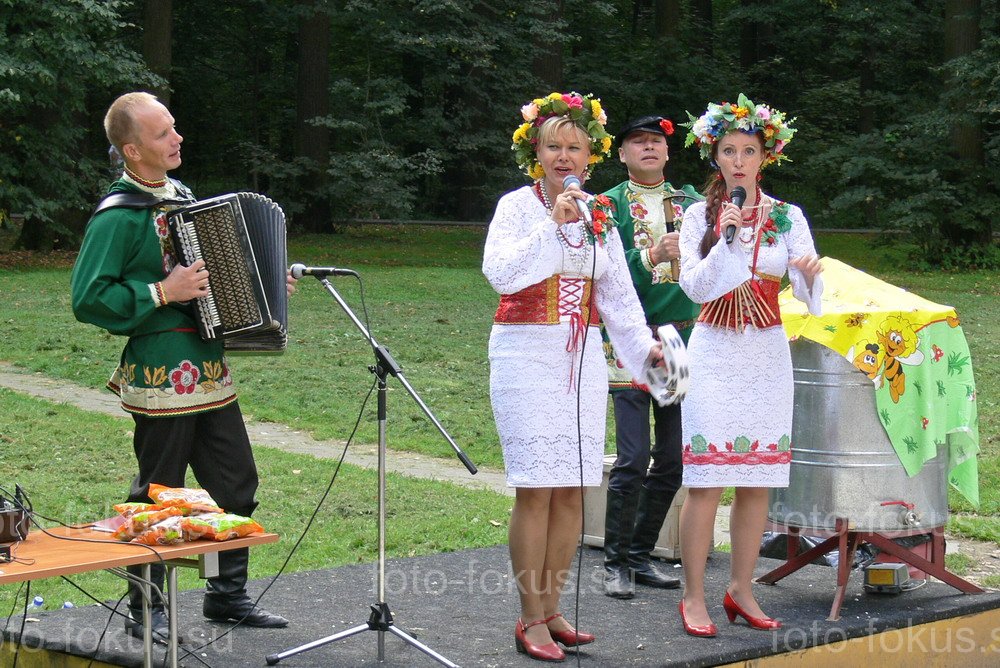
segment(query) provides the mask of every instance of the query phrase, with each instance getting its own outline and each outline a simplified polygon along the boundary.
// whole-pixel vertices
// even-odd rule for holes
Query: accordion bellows
[[[282,353],[287,346],[286,234],[284,213],[276,203],[260,194],[241,192],[199,201],[173,210],[167,215],[175,250],[184,265],[189,265],[199,259],[204,260],[209,274],[209,290],[207,296],[197,299],[198,331],[204,340],[222,339],[226,351],[254,353]]]

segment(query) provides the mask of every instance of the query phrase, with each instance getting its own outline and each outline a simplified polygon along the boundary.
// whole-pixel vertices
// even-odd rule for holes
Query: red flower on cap
[[[674,125],[670,120],[666,119],[660,119],[659,124],[664,133],[668,136],[672,135],[674,132]]]

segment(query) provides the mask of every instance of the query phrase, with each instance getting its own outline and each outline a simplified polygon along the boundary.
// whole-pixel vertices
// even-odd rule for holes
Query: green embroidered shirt
[[[658,187],[648,188],[627,180],[604,193],[614,204],[616,224],[625,250],[626,260],[648,324],[653,328],[666,323],[690,323],[678,330],[686,343],[700,306],[689,299],[680,286],[672,280],[670,262],[653,264],[648,251],[667,233],[666,218],[669,214],[674,229],[679,232],[684,212],[689,205],[704,199],[690,184],[676,190],[669,182]],[[629,373],[619,364],[612,346],[604,335],[604,348],[608,363],[609,390],[637,389]],[[665,202],[664,197],[673,194],[674,198]]]
[[[166,219],[166,204],[144,209],[113,208],[100,212],[89,222],[81,249],[73,269],[71,281],[72,308],[77,320],[98,326],[114,334],[128,337],[119,365],[107,386],[121,396],[123,410],[153,416],[171,416],[211,410],[235,401],[236,393],[224,358],[221,341],[205,342],[199,336],[192,306],[180,304],[157,305],[153,285],[165,278],[176,263]],[[140,192],[133,184],[120,180],[111,185],[109,192]]]

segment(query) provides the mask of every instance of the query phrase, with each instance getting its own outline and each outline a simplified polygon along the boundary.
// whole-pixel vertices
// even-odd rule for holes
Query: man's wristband
[[[165,295],[161,282],[157,282],[150,285],[152,295],[157,307],[162,307],[167,305],[168,301]]]

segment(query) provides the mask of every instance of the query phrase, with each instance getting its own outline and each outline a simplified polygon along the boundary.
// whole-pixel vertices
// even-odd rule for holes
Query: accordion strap
[[[181,204],[189,204],[193,198],[173,199],[165,199],[147,192],[116,192],[105,195],[100,201],[92,214],[91,218],[104,211],[113,208],[143,209],[152,207],[162,203]],[[177,188],[179,194],[188,194],[187,189],[178,182],[171,179]]]

